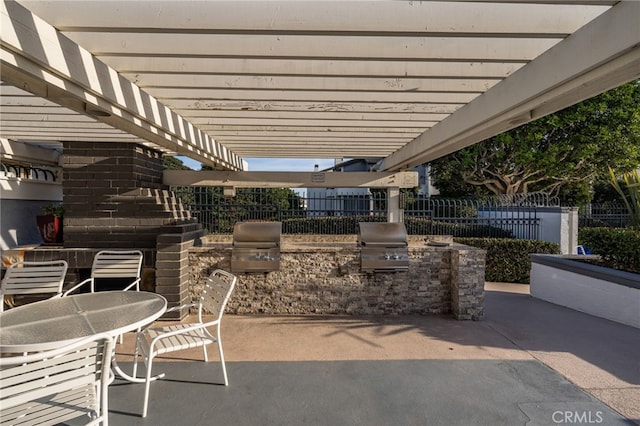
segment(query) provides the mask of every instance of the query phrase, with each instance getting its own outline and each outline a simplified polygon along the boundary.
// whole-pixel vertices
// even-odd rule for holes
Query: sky
[[[317,163],[320,171],[334,165],[334,160],[325,158],[323,159],[303,159],[281,158],[247,158],[243,159],[249,164],[249,171],[303,171],[310,172],[314,171],[314,167]],[[182,156],[176,157],[181,160],[186,166],[198,171],[202,165],[198,162]]]

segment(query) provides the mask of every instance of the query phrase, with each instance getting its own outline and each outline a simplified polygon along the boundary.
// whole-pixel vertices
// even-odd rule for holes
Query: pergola
[[[24,0],[1,2],[1,138],[45,144],[60,141],[130,141],[189,157],[221,170],[244,170],[243,157],[350,158],[379,158],[378,171],[407,170],[640,77],[640,2],[603,0],[441,1],[105,1]]]
[[[0,146],[23,151],[2,158],[18,163],[20,153],[41,157],[52,152],[28,144],[62,146],[63,156],[50,160],[63,175],[61,186],[65,211],[63,247],[25,250],[28,260],[63,259],[69,263],[68,280],[81,276],[99,250],[109,248],[142,250],[146,267],[153,268],[155,290],[176,307],[188,301],[192,290],[190,248],[199,243],[206,230],[169,185],[223,185],[227,196],[240,186],[324,187],[353,186],[387,188],[387,222],[402,222],[400,188],[416,186],[416,173],[410,169],[640,77],[640,1],[585,0],[465,1],[231,1],[5,0],[0,3]],[[481,296],[484,283],[484,256],[480,251],[452,250],[437,267],[444,273],[416,273],[437,277],[436,287],[453,299],[444,301],[459,318],[482,317]],[[302,177],[284,171],[272,176],[248,171],[245,157],[377,159],[375,171],[360,173],[308,173]],[[12,248],[23,244],[21,234],[32,228],[30,213],[42,195],[33,196],[26,188],[4,198],[1,243]],[[162,153],[183,155],[213,167],[215,171],[179,171],[178,178],[163,170]],[[3,173],[0,190],[22,188],[21,177]],[[358,274],[365,288],[375,288],[367,274]],[[171,313],[176,320],[188,314],[185,309]],[[290,274],[317,275],[294,267]],[[277,283],[258,277],[271,291]],[[231,254],[225,247],[219,259]]]

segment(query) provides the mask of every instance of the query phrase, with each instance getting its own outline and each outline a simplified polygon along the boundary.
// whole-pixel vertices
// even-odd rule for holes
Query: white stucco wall
[[[63,192],[61,180],[60,153],[54,150],[4,139],[0,139],[0,160],[9,167],[4,167],[0,172],[0,250],[6,250],[22,246],[43,243],[37,228],[36,216],[42,213],[40,207],[47,204],[62,202]],[[21,177],[15,173],[15,169],[11,169],[11,164],[49,170],[52,174],[35,176]],[[55,181],[51,178],[56,175]]]
[[[532,261],[530,287],[530,292],[532,296],[552,303],[567,307],[593,315],[635,327],[640,329],[640,289],[633,288],[601,280],[593,277],[559,269]]]
[[[558,244],[562,254],[575,254],[577,245],[578,223],[578,212],[577,208],[558,207],[533,207],[531,211],[525,208],[521,210],[517,209],[484,209],[478,211],[478,217],[485,218],[508,219],[520,220],[524,221],[531,219],[535,216],[539,221],[539,225],[537,239],[543,241],[553,242]],[[509,229],[513,231],[514,237],[521,239],[536,239],[531,233],[532,228],[527,226],[517,227],[511,229],[509,225],[504,225],[504,229]],[[496,223],[491,225],[500,227],[500,223]]]
[[[37,228],[36,216],[42,213],[40,207],[47,204],[62,201],[62,185],[58,183],[53,183],[23,180],[0,176],[0,249],[5,250],[27,245],[41,244],[42,240]]]

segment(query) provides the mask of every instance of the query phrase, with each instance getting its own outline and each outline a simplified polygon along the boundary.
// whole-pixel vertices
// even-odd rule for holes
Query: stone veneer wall
[[[348,243],[331,243],[332,236],[328,236],[324,243],[313,242],[304,244],[290,243],[282,247],[280,271],[263,274],[238,274],[238,283],[227,308],[228,312],[242,314],[357,314],[361,315],[432,314],[452,313],[456,318],[463,320],[478,320],[483,318],[483,308],[485,252],[471,247],[454,244],[448,247],[411,246],[409,250],[410,264],[408,272],[382,273],[371,274],[360,272],[359,247]],[[230,270],[231,247],[227,244],[218,243],[205,247],[194,247],[190,249],[189,260],[190,267],[191,297],[196,297],[201,292],[203,280],[216,268]]]
[[[484,256],[476,256],[477,249],[469,250],[459,248],[450,251],[450,270],[451,274],[450,278],[452,294],[451,304],[453,313],[457,319],[470,320],[483,317],[484,311],[483,305],[484,295],[485,265],[486,260]]]

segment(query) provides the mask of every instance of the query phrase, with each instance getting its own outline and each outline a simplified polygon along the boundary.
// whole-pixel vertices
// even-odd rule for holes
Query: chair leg
[[[205,344],[204,343],[202,347],[203,351],[203,356],[204,362],[207,362],[208,364],[208,360],[207,345]]]
[[[136,334],[135,347],[134,349],[133,360],[132,377],[137,377],[137,369],[139,353],[139,345],[138,340],[139,336],[137,335]]]
[[[225,363],[223,352],[221,338],[220,340],[219,332],[217,338],[217,339],[219,355],[223,373],[224,381],[224,385],[228,387],[228,381]]]
[[[152,367],[152,361],[153,357],[149,354],[146,364],[145,390],[144,395],[144,399],[142,415],[143,418],[147,416],[148,406],[148,402],[150,390],[151,373]]]

